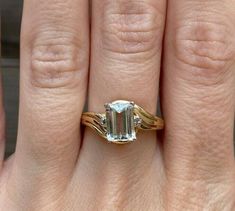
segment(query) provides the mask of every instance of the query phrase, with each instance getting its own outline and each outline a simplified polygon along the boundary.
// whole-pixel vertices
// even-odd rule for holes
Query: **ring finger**
[[[103,0],[93,0],[92,29],[91,62],[89,94],[88,105],[89,111],[100,112],[104,111],[103,104],[118,100],[130,100],[142,106],[151,113],[156,113],[159,75],[160,71],[162,41],[164,26],[166,0],[156,1],[152,0],[136,1],[132,0],[128,1],[119,0],[115,1]],[[139,134],[138,141],[132,144],[124,146],[117,146],[98,140],[101,139],[88,128],[85,132],[84,141],[80,156],[79,167],[84,169],[88,161],[90,168],[86,171],[86,177],[92,177],[95,170],[102,169],[107,169],[110,179],[115,177],[116,184],[106,182],[113,190],[108,193],[113,193],[124,185],[117,182],[127,181],[119,178],[126,177],[130,178],[133,174],[137,173],[134,169],[138,169],[138,175],[144,173],[147,167],[148,173],[152,164],[157,165],[154,159],[156,154],[156,132],[150,132],[143,134]],[[79,171],[78,176],[84,175],[84,171]],[[140,180],[144,184],[148,180]],[[128,181],[125,186],[131,185]],[[116,200],[117,195],[111,199]],[[130,169],[134,170],[130,175]],[[99,179],[104,178],[101,174]],[[155,174],[155,180],[157,181]]]

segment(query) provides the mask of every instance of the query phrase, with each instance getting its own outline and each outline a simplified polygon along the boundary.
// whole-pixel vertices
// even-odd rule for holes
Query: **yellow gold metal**
[[[82,124],[91,128],[97,132],[100,136],[106,139],[106,128],[100,123],[102,123],[102,119],[105,115],[106,114],[102,114],[91,112],[86,112],[82,114]]]
[[[135,104],[134,105],[134,115],[139,117],[141,121],[140,122],[135,128],[136,133],[140,130],[159,130],[164,128],[164,120],[159,117],[153,115],[146,111],[141,107]],[[105,117],[106,117],[105,113],[83,112],[82,117],[82,124],[91,128],[96,131],[99,135],[105,139],[107,139],[107,126],[105,123]],[[118,144],[122,143],[117,142]]]
[[[135,104],[134,109],[134,113],[138,115],[141,119],[142,120],[140,125],[138,127],[139,129],[146,130],[159,130],[164,128],[164,120],[159,117],[153,115],[146,111],[142,108],[139,106]]]

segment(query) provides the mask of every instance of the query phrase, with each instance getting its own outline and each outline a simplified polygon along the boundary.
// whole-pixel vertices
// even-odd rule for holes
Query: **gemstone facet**
[[[107,133],[107,137],[108,141],[118,143],[122,143],[131,142],[135,140],[136,140],[136,135],[134,119],[134,104],[133,102],[125,101],[115,101],[115,102],[108,104],[105,105],[106,111],[106,119]]]

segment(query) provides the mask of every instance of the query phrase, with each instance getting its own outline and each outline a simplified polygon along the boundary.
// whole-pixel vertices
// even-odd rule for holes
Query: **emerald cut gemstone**
[[[123,101],[115,101],[115,102],[108,104],[105,105],[106,111],[106,119],[107,133],[107,137],[108,141],[113,142],[120,143],[131,142],[135,140],[136,140],[136,135],[134,119],[134,104],[133,102]]]

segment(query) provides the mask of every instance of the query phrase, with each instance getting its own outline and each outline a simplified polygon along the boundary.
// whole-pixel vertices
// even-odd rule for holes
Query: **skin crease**
[[[87,0],[25,0],[22,23],[21,40],[21,62],[19,123],[16,152],[7,160],[3,162],[0,178],[0,210],[15,211],[122,211],[157,211],[176,211],[180,210],[199,211],[235,211],[235,169],[233,139],[235,100],[235,0],[177,0],[137,0],[93,0],[90,5]],[[160,97],[165,124],[165,129],[157,132],[139,132],[137,142],[128,145],[120,146],[108,144],[88,128],[80,127],[80,118],[88,95],[88,111],[104,112],[103,104],[118,99],[132,100],[151,113],[156,112],[158,87],[160,87]],[[0,121],[3,129],[4,121]]]

